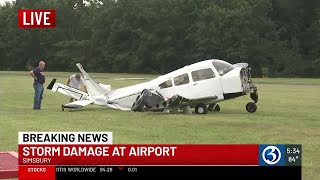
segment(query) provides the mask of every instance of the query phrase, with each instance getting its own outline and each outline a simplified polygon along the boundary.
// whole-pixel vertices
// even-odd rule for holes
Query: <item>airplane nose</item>
[[[258,100],[257,89],[255,85],[253,84],[251,74],[251,69],[249,68],[242,68],[240,72],[240,75],[241,83],[243,87],[243,91],[246,93],[251,93],[253,94],[251,98],[253,98],[254,101],[256,101]]]

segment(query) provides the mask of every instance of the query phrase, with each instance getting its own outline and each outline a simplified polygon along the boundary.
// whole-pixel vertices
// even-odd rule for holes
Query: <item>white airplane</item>
[[[78,100],[61,106],[63,111],[66,107],[74,109],[83,107],[90,104],[93,104],[113,109],[117,109],[127,111],[153,111],[168,112],[180,110],[187,114],[192,114],[192,108],[196,114],[206,114],[210,111],[220,111],[220,107],[218,103],[222,101],[232,99],[249,94],[253,102],[249,102],[246,106],[246,110],[251,113],[255,112],[257,108],[258,97],[257,88],[253,83],[251,77],[250,70],[247,63],[243,63],[231,64],[222,60],[216,59],[211,59],[195,63],[184,67],[146,82],[122,88],[111,90],[111,86],[100,83],[89,76],[80,63],[75,64],[83,74],[87,89],[87,93],[82,91],[57,82],[54,78],[47,88],[54,92],[59,92]]]

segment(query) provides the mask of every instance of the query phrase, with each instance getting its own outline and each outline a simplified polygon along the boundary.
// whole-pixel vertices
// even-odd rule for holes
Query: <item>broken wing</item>
[[[199,103],[208,104],[212,103],[219,97],[215,96],[211,96],[198,98],[197,99],[187,98],[184,97],[179,95],[175,95],[170,98],[166,100],[165,99],[161,94],[157,92],[153,92],[147,89],[144,89],[140,95],[138,96],[131,109],[133,111],[155,111],[169,109],[177,109],[182,108],[187,106],[194,107]]]

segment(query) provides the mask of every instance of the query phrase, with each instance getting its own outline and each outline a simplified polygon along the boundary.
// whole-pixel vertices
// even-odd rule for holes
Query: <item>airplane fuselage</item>
[[[207,60],[189,65],[159,77],[147,82],[114,90],[108,94],[108,101],[114,102],[111,104],[105,104],[109,107],[115,109],[130,110],[140,93],[145,89],[153,90],[161,94],[166,100],[175,95],[179,95],[189,99],[205,99],[201,100],[206,104],[214,103],[225,100],[225,96],[232,94],[234,98],[245,94],[243,87],[243,83],[241,81],[240,72],[243,67],[236,67],[224,61],[218,60]],[[207,97],[216,97],[211,99]]]
[[[90,77],[79,62],[76,65],[84,76],[84,78],[88,92],[84,92],[60,83],[56,83],[56,79],[52,80],[47,89],[67,95],[78,100],[62,106],[62,109],[67,108],[78,108],[83,107],[89,104],[94,104],[114,109],[130,111],[158,110],[171,109],[175,108],[182,109],[189,112],[191,107],[195,107],[195,111],[200,114],[205,113],[214,107],[216,110],[220,110],[220,107],[217,108],[217,102],[234,98],[245,95],[249,92],[251,98],[255,102],[249,102],[246,106],[247,112],[255,112],[257,108],[256,104],[258,100],[257,88],[253,84],[251,79],[250,68],[247,68],[248,64],[244,63],[233,64],[217,59],[211,59],[195,63],[181,68],[169,73],[158,77],[147,82],[142,83],[122,88],[111,90],[111,86],[100,83]]]

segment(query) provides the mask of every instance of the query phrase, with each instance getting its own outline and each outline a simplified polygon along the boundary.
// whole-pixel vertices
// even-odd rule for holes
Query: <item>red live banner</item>
[[[55,10],[18,10],[18,28],[55,28],[56,26],[56,14]]]
[[[258,165],[258,149],[259,145],[255,144],[228,145],[208,144],[126,144],[116,144],[108,145],[104,144],[84,145],[79,144],[73,145],[33,144],[19,144],[19,165],[101,165]]]

